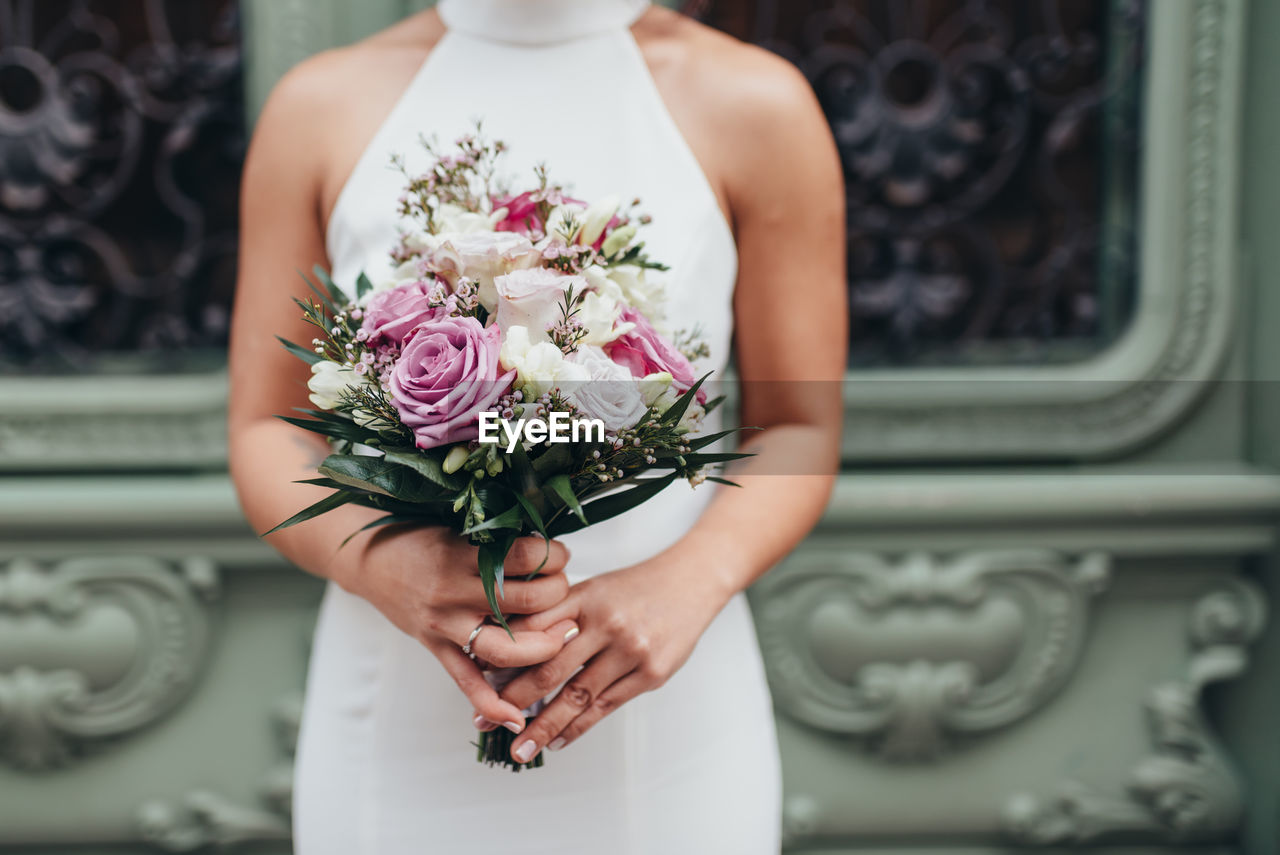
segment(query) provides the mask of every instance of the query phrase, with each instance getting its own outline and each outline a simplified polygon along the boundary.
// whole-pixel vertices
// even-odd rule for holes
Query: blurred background
[[[1266,617],[1280,582],[1280,334],[1280,243],[1272,234],[1280,209],[1280,114],[1272,87],[1280,75],[1280,2],[1255,0],[700,0],[667,4],[796,62],[814,86],[840,148],[847,180],[850,340],[844,473],[824,523],[797,553],[750,591],[776,704],[784,764],[787,853],[1179,852],[1269,854],[1280,850],[1280,631]],[[247,139],[266,93],[285,70],[311,53],[360,38],[430,4],[403,0],[0,0],[0,852],[114,855],[154,852],[286,853],[297,721],[310,631],[322,587],[265,548],[242,521],[225,470],[225,344],[235,276],[238,180]]]

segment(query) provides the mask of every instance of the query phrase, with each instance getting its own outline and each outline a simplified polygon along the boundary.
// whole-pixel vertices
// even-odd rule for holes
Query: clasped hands
[[[518,539],[506,561],[504,594],[499,603],[513,630],[514,638],[497,626],[487,626],[473,641],[474,662],[461,647],[489,611],[480,581],[475,548],[443,529],[420,528],[375,536],[367,545],[358,571],[336,581],[371,602],[398,627],[421,642],[435,655],[475,709],[474,726],[485,731],[502,725],[524,737],[513,740],[512,758],[525,763],[544,747],[556,751],[572,743],[610,713],[638,695],[661,686],[685,663],[702,634],[732,593],[718,589],[710,577],[671,549],[645,562],[595,576],[571,586],[563,573],[570,554],[563,544],[534,537]],[[484,663],[497,668],[526,668],[499,692],[488,684],[480,667]],[[564,685],[533,721],[527,723],[522,711]],[[537,576],[527,579],[542,564]]]

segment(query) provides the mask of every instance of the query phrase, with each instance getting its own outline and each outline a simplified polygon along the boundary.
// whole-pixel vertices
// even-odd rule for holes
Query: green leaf
[[[349,541],[364,532],[373,529],[390,525],[418,523],[422,521],[421,518],[407,515],[390,514],[375,520],[361,527],[346,537],[341,543],[339,548],[345,547]]]
[[[285,416],[275,416],[280,420],[315,433],[356,443],[364,443],[378,438],[377,433],[369,429],[361,427],[353,422],[345,420],[336,422],[327,420],[311,420]]]
[[[430,454],[418,450],[406,451],[387,449],[384,456],[386,460],[409,468],[433,483],[455,492],[465,487],[467,478],[445,473],[442,467],[443,461]]]
[[[554,443],[545,452],[532,461],[532,467],[538,477],[545,480],[557,474],[565,473],[574,469],[574,461],[573,454],[568,443]]]
[[[490,531],[500,529],[511,529],[519,531],[523,530],[524,513],[520,506],[516,505],[495,516],[487,518],[482,522],[462,531],[462,535],[469,535],[483,531]]]
[[[518,492],[514,496],[527,516],[544,540],[546,549],[542,561],[530,574],[529,579],[536,575],[542,570],[549,558],[551,538],[548,534],[547,529],[541,514],[535,506],[526,496]]]
[[[353,497],[344,492],[335,492],[301,511],[261,535],[265,537],[281,530],[312,519],[351,502]]]
[[[588,523],[583,508],[577,496],[573,491],[571,482],[568,475],[562,473],[553,476],[546,481],[545,488],[550,489],[554,495],[560,499],[562,503],[570,509],[585,527]]]
[[[498,600],[502,595],[504,572],[504,561],[514,541],[513,534],[478,546],[478,565],[483,588],[493,615],[498,624],[504,628],[514,641],[514,636],[501,611]]]
[[[343,307],[351,301],[347,294],[335,283],[326,269],[319,265],[313,266],[313,273],[326,290],[332,303],[337,307]]]
[[[705,480],[728,486],[740,488],[741,485],[733,481],[717,476],[708,476]]]
[[[333,300],[330,294],[323,288],[315,283],[304,273],[298,271],[309,289],[319,301],[323,309],[334,315],[338,314],[340,310]],[[308,315],[312,314],[311,309],[305,301],[297,301]]]
[[[358,300],[364,297],[373,290],[373,285],[365,273],[361,272],[357,280],[356,287],[356,295]]]
[[[625,490],[602,497],[587,504],[585,510],[589,512],[593,524],[605,521],[621,514],[639,505],[656,495],[668,486],[678,477],[678,473],[672,473],[661,478],[646,480]],[[555,538],[581,529],[586,525],[585,521],[565,517],[552,523],[548,532]]]
[[[313,350],[303,347],[282,337],[277,335],[277,340],[291,353],[308,364],[315,364],[319,362],[324,361],[324,357]]]
[[[732,452],[724,452],[722,453],[694,453],[683,455],[684,462],[689,467],[696,467],[718,463],[729,462],[756,456],[754,453]]]
[[[663,415],[661,419],[662,423],[669,425],[678,424],[692,402],[703,383],[711,376],[710,372],[697,380],[694,385],[681,396]]]
[[[320,474],[348,486],[380,494],[408,503],[439,502],[453,497],[444,494],[440,487],[427,481],[411,469],[390,462],[380,456],[352,455],[337,454],[328,456],[318,469]]]
[[[686,443],[692,450],[696,451],[720,440],[743,431],[752,430],[760,430],[760,428],[750,427],[742,427],[723,431],[705,436],[697,437],[686,442]]]

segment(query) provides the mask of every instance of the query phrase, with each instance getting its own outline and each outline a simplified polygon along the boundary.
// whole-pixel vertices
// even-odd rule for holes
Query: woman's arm
[[[370,57],[354,62],[339,52],[312,60],[290,73],[272,95],[261,116],[246,161],[243,180],[239,276],[230,350],[231,394],[229,404],[230,469],[246,516],[255,530],[262,533],[326,495],[327,489],[293,482],[316,476],[316,467],[328,452],[325,440],[275,418],[295,407],[309,407],[306,366],[279,345],[276,335],[305,345],[315,336],[291,298],[309,294],[300,272],[327,264],[321,199],[334,196],[324,184],[328,176],[347,173],[333,168],[338,122],[360,117],[360,106],[345,111],[340,93],[364,89],[363,102],[383,90],[389,99],[397,89],[359,78]],[[269,543],[295,564],[370,601],[400,629],[421,641],[436,655],[474,705],[491,719],[523,727],[522,709],[500,700],[459,646],[489,611],[478,575],[475,550],[458,537],[438,528],[400,526],[359,535],[341,549],[344,538],[381,514],[351,505],[267,537]],[[479,656],[497,665],[514,666],[544,661],[563,647],[575,623],[568,619],[510,638],[501,631],[482,632],[474,644]],[[539,612],[561,601],[569,588],[562,571],[568,553],[558,545],[539,579],[507,582],[502,607],[509,613]],[[545,554],[543,545],[525,542],[509,558],[512,577],[532,572]]]
[[[563,748],[631,697],[662,685],[685,662],[702,633],[728,601],[790,552],[813,527],[826,505],[838,466],[842,405],[840,390],[846,362],[847,317],[844,274],[844,199],[840,164],[829,129],[807,82],[792,66],[772,57],[761,59],[754,52],[751,73],[727,83],[721,98],[743,95],[718,131],[730,147],[723,154],[741,264],[735,299],[736,352],[741,382],[741,423],[765,428],[743,446],[757,455],[730,473],[741,488],[721,488],[695,526],[677,544],[645,563],[596,577],[575,586],[563,604],[521,621],[532,629],[572,616],[581,624],[581,639],[545,664],[528,670],[502,692],[503,699],[525,707],[577,673],[512,748],[515,759],[526,759],[542,747]]]

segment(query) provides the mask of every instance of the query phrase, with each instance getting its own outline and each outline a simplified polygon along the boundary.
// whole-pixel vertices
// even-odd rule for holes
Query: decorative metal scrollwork
[[[93,745],[134,732],[162,717],[189,696],[204,661],[210,628],[205,603],[218,593],[218,575],[212,563],[202,559],[188,559],[176,570],[152,557],[76,558],[47,569],[21,559],[0,570],[0,759],[22,769],[37,771],[67,766]]]
[[[237,196],[243,136],[237,4],[232,0],[177,4],[157,0],[123,3],[0,0],[0,363],[49,370],[84,367],[107,353],[216,347],[224,341],[233,282]]]
[[[798,554],[756,586],[757,623],[776,704],[790,716],[810,726],[863,738],[870,749],[882,758],[900,761],[935,760],[959,741],[1012,724],[1042,706],[1071,677],[1085,639],[1090,599],[1109,582],[1109,560],[1095,553],[1074,560],[1046,550],[1021,549],[975,552],[944,559],[918,553],[896,560],[865,552]]]
[[[1182,678],[1155,686],[1148,695],[1146,710],[1153,751],[1134,766],[1124,794],[1103,793],[1075,780],[1063,783],[1057,794],[1046,798],[1027,793],[1016,794],[1007,801],[1004,812],[1006,831],[1017,842],[1047,846],[1083,843],[1115,835],[1182,842],[1226,840],[1237,831],[1245,808],[1242,785],[1200,708],[1200,696],[1207,683],[1232,679],[1242,673],[1247,663],[1247,648],[1259,635],[1266,621],[1265,598],[1256,586],[1239,579],[1219,584],[1194,604],[1189,623],[1189,641],[1192,653]]]
[[[1147,3],[1142,0],[791,0],[710,0],[689,7],[715,25],[774,50],[795,62],[810,80],[826,112],[844,163],[847,183],[851,356],[854,364],[997,361],[1003,363],[1079,359],[1111,341],[1126,325],[1136,284],[1136,205],[1141,80]]]

